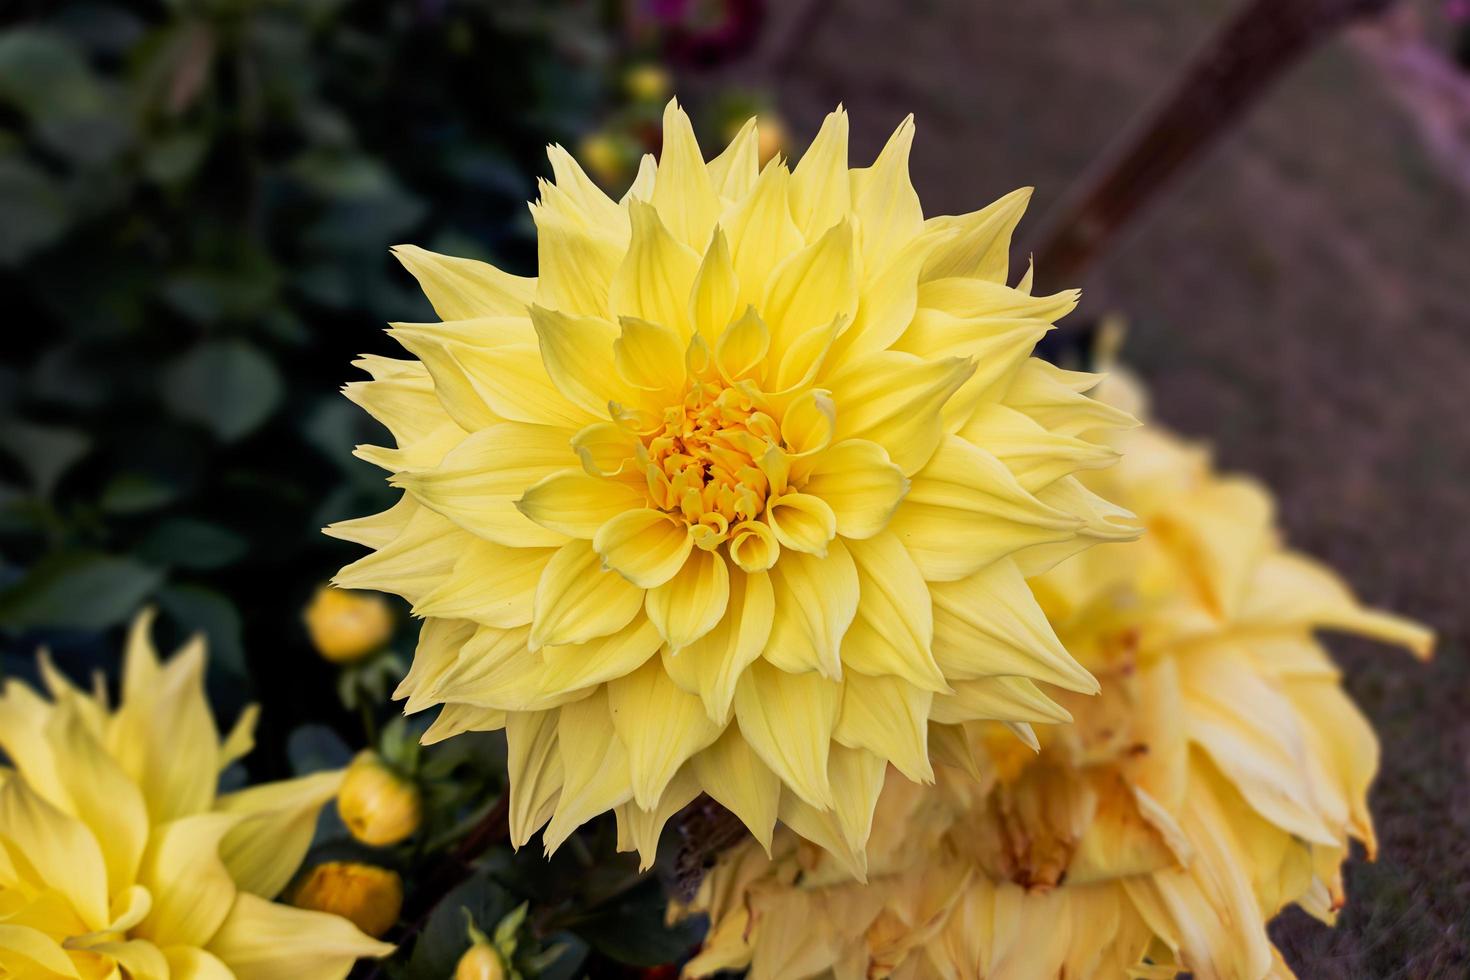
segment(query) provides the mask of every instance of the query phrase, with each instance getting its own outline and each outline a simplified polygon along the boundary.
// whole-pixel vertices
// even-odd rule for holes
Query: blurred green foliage
[[[9,324],[0,376],[0,624],[7,672],[27,673],[36,645],[46,641],[74,674],[111,666],[115,643],[98,639],[145,601],[157,602],[176,637],[203,628],[211,640],[214,688],[227,714],[250,695],[265,702],[263,765],[284,769],[284,730],[332,711],[330,670],[313,658],[298,623],[309,591],[353,553],[318,533],[323,523],[380,509],[391,501],[379,473],[350,457],[352,445],[380,439],[371,420],[335,394],[363,349],[394,353],[376,325],[433,316],[410,279],[388,258],[388,246],[408,240],[525,269],[532,260],[527,211],[547,139],[573,140],[602,116],[621,45],[614,5],[458,0],[405,2],[162,0],[151,3],[43,3],[0,30],[0,292]]]

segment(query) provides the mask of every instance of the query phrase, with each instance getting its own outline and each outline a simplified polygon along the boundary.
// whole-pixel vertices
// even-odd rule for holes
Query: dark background
[[[391,503],[377,470],[348,456],[352,444],[380,439],[371,422],[336,394],[358,352],[394,353],[381,325],[432,316],[386,248],[406,240],[532,272],[527,201],[549,140],[593,151],[618,193],[637,154],[652,146],[662,95],[629,69],[661,65],[693,111],[708,152],[744,110],[778,113],[794,156],[837,101],[851,111],[855,162],[871,157],[904,114],[917,113],[914,178],[929,213],[966,212],[1022,184],[1038,188],[1022,238],[1139,110],[1159,98],[1232,4],[1126,0],[720,3],[342,2],[181,2],[11,5],[0,35],[0,294],[6,319],[0,383],[0,627],[6,672],[29,675],[32,650],[47,641],[70,673],[115,669],[120,622],[145,599],[162,607],[162,633],[210,632],[217,707],[227,717],[248,697],[265,705],[256,775],[284,772],[286,732],[310,719],[355,732],[299,623],[309,593],[356,550],[318,535],[320,525]],[[1289,912],[1273,931],[1302,976],[1462,977],[1470,950],[1470,675],[1465,655],[1470,373],[1470,86],[1460,5],[1421,2],[1335,37],[1301,63],[1197,165],[1163,189],[1087,273],[1078,324],[1117,312],[1129,320],[1126,354],[1152,386],[1159,419],[1216,445],[1220,462],[1271,484],[1291,543],[1337,566],[1367,601],[1429,621],[1443,636],[1433,664],[1359,643],[1335,643],[1352,692],[1382,734],[1384,769],[1373,798],[1383,853],[1348,870],[1349,904],[1336,931]]]

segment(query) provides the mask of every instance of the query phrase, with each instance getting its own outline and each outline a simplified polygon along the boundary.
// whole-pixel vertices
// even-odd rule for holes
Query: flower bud
[[[469,947],[459,960],[454,975],[454,980],[504,980],[506,973],[500,956],[493,946],[486,942],[477,942]]]
[[[375,752],[366,750],[357,756],[348,768],[338,793],[337,806],[339,814],[352,835],[360,842],[375,847],[391,846],[407,838],[417,830],[422,820],[422,799],[418,787],[389,768]]]
[[[364,934],[377,938],[385,934],[398,919],[403,904],[403,885],[398,873],[382,868],[353,862],[326,862],[312,868],[294,889],[289,901],[297,907],[335,914],[352,921]]]
[[[383,647],[391,637],[394,627],[393,616],[385,600],[378,594],[344,590],[328,585],[319,588],[305,612],[304,619],[312,642],[323,658],[335,663],[347,663],[361,658]]]
[[[654,103],[660,103],[667,99],[672,88],[672,80],[668,71],[659,65],[645,63],[632,66],[626,70],[623,76],[623,83],[627,93],[634,101]]]

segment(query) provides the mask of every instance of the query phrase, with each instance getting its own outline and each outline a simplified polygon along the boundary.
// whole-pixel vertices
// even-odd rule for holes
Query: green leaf
[[[182,182],[194,173],[204,158],[209,146],[207,134],[201,131],[181,131],[162,137],[147,147],[143,155],[142,162],[144,172],[153,182],[167,186]]]
[[[91,450],[91,440],[84,432],[66,427],[36,424],[16,419],[6,419],[0,426],[0,446],[19,461],[31,479],[32,485],[39,496],[48,497],[62,476]]]
[[[700,921],[686,921],[670,926],[665,925],[664,918],[667,901],[661,886],[655,878],[649,877],[644,882],[593,910],[572,927],[575,932],[604,954],[620,962],[636,966],[655,966],[678,961],[700,940],[704,927]]]
[[[322,724],[305,724],[293,730],[287,739],[287,752],[293,773],[299,776],[321,771],[342,768],[352,760],[352,751],[334,730]]]
[[[414,977],[448,977],[453,975],[457,961],[470,944],[465,925],[466,912],[482,928],[499,921],[511,910],[513,898],[499,885],[482,872],[448,893],[435,907],[413,950],[407,974]]]
[[[174,363],[165,374],[163,386],[165,403],[180,417],[203,425],[225,442],[235,441],[258,428],[278,406],[283,394],[283,385],[275,365],[256,348],[241,339],[203,342]]]
[[[231,693],[239,693],[240,684],[248,680],[248,670],[244,660],[241,617],[233,601],[220,593],[199,585],[170,585],[159,592],[158,601],[163,610],[187,633],[199,632],[205,635],[209,651],[209,672],[213,678],[229,680],[234,689]]]
[[[55,242],[66,232],[71,220],[66,200],[56,182],[41,171],[18,159],[0,158],[0,266],[14,266]]]
[[[137,555],[156,565],[181,567],[191,569],[212,569],[232,564],[240,559],[249,548],[245,538],[215,524],[191,518],[167,518],[152,529],[137,548]]]
[[[164,576],[161,571],[129,558],[93,552],[73,552],[50,555],[37,563],[21,581],[0,593],[0,624],[13,629],[53,628],[95,631],[107,628],[127,618],[159,584]]]
[[[96,81],[81,53],[64,36],[39,28],[19,28],[0,34],[0,99],[14,105],[34,118],[88,115],[100,108],[102,102]]]
[[[153,473],[125,472],[112,477],[102,491],[99,503],[104,512],[115,514],[133,514],[146,512],[166,505],[178,498],[180,490]]]

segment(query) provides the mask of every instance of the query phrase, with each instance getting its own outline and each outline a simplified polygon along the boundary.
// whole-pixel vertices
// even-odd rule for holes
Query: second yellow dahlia
[[[712,918],[707,946],[686,972],[697,976],[748,965],[750,980],[798,980],[831,972],[838,977],[975,978],[1024,980],[1194,976],[1203,980],[1261,980],[1291,976],[1265,931],[1268,920],[1292,902],[1329,924],[1345,898],[1339,870],[1353,838],[1375,851],[1366,794],[1377,767],[1378,743],[1313,634],[1316,628],[1342,629],[1428,652],[1432,635],[1417,624],[1359,606],[1333,572],[1280,545],[1268,496],[1254,482],[1212,473],[1204,453],[1163,432],[1145,428],[1121,436],[1122,464],[1088,479],[1136,511],[1147,529],[1140,541],[1081,554],[1031,583],[1064,641],[1103,683],[1099,698],[1060,695],[1075,720],[1043,730],[1035,754],[985,722],[935,730],[946,759],[932,788],[890,779],[873,820],[868,887],[854,886],[838,862],[789,836],[777,839],[774,861],[750,845],[725,856],[705,882],[693,908]]]
[[[846,114],[833,112],[794,171],[778,158],[761,168],[753,119],[715,160],[705,163],[684,112],[669,104],[660,161],[647,158],[631,190],[615,203],[557,146],[549,151],[554,176],[535,205],[540,276],[525,280],[480,263],[399,247],[444,322],[396,325],[392,332],[416,360],[362,359],[373,380],[349,385],[348,394],[390,428],[398,447],[360,449],[406,492],[392,510],[330,529],[375,551],[338,574],[338,585],[398,592],[426,619],[414,664],[400,691],[410,712],[445,705],[430,737],[504,727],[509,738],[512,836],[518,844],[549,820],[548,849],[593,815],[615,808],[627,844],[649,855],[665,820],[702,790],[726,805],[766,844],[778,819],[839,852],[855,874],[887,764],[914,780],[930,781],[929,721],[1003,720],[1030,739],[1029,724],[1068,717],[1034,682],[1090,693],[1097,684],[1059,645],[1023,579],[1095,541],[1134,536],[1127,514],[1083,488],[1072,473],[1109,464],[1116,455],[1087,436],[1132,420],[1082,394],[1096,380],[1031,358],[1033,344],[1076,303],[1074,291],[1041,297],[1007,283],[1009,238],[1028,196],[1019,191],[972,215],[925,218],[907,172],[913,122],[905,120],[871,167],[848,169]]]

